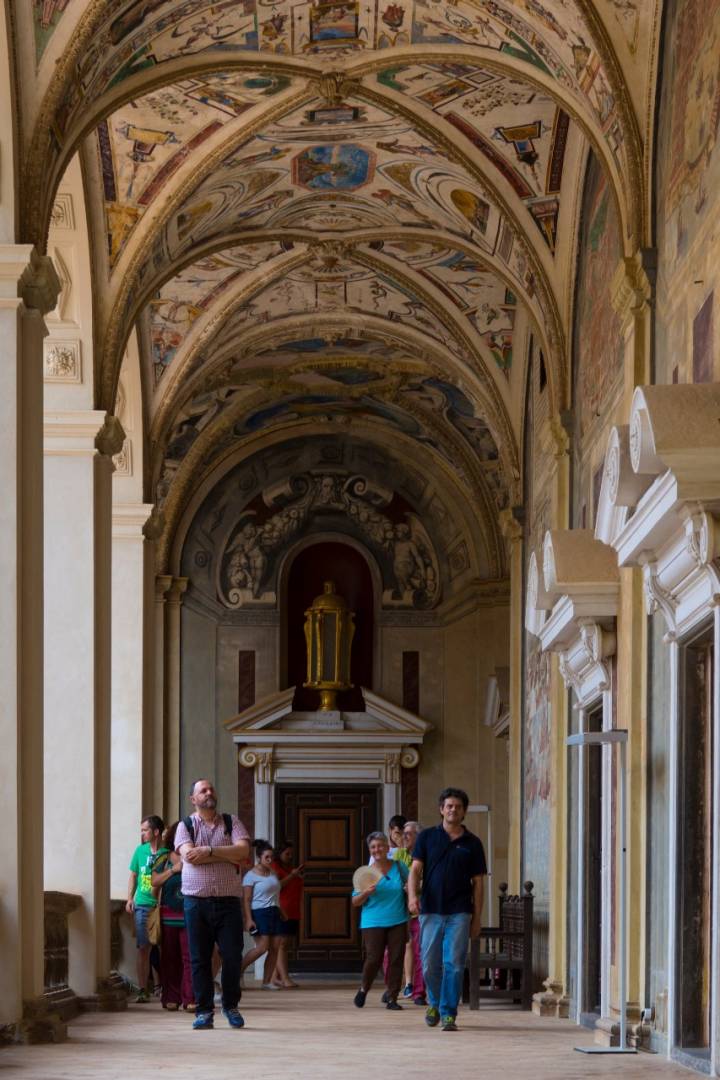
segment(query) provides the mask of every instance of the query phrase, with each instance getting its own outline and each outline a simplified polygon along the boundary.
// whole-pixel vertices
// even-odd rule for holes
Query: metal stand
[[[487,849],[486,853],[487,879],[485,894],[485,925],[492,925],[492,905],[493,901],[492,878],[493,851],[492,838],[492,822],[491,807],[487,804],[470,804],[467,810],[468,813],[485,813],[487,816]]]
[[[574,1047],[578,1052],[589,1054],[637,1054],[637,1050],[627,1046],[626,989],[626,962],[627,938],[626,917],[627,913],[626,848],[627,817],[626,798],[626,746],[628,739],[628,731],[616,729],[598,732],[582,732],[567,737],[566,742],[568,746],[599,746],[619,744],[619,817],[621,853],[619,876],[620,904],[619,973],[620,1019],[619,1046],[608,1046]],[[578,967],[582,958],[578,957]]]

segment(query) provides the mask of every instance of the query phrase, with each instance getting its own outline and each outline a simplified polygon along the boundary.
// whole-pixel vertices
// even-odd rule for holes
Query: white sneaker
[[[278,991],[282,988],[272,983],[262,983],[262,989],[265,990]]]

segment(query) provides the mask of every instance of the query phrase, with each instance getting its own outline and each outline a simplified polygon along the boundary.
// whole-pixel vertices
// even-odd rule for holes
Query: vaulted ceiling
[[[522,409],[529,338],[542,349],[553,411],[566,407],[569,329],[579,198],[587,147],[592,147],[612,183],[628,252],[644,238],[643,170],[645,106],[658,4],[627,0],[391,0],[372,5],[360,0],[17,0],[19,136],[24,200],[20,221],[24,240],[44,245],[56,189],[72,157],[80,150],[92,244],[96,402],[112,409],[124,350],[134,327],[140,340],[148,454],[145,496],[178,515],[192,482],[236,446],[281,427],[294,434],[326,422],[424,449],[429,468],[448,469],[464,489],[494,552],[493,573],[504,573],[497,512],[520,502]]]

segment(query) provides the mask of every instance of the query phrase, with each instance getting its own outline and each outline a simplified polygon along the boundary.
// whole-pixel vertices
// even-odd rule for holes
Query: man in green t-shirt
[[[150,999],[148,987],[149,977],[151,944],[148,937],[146,924],[149,912],[156,906],[156,900],[152,889],[151,878],[153,864],[158,856],[167,852],[167,848],[162,847],[163,820],[158,815],[150,815],[140,823],[141,843],[136,849],[131,859],[126,910],[134,915],[137,950],[137,969],[139,992],[136,1003],[147,1003]]]

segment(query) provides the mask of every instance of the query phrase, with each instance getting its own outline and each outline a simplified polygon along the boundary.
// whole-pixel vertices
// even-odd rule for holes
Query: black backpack
[[[224,823],[224,827],[225,835],[231,839],[232,835],[232,816],[228,813],[223,813],[222,816]],[[194,843],[196,838],[194,824],[192,816],[188,816],[182,819],[184,824]]]

